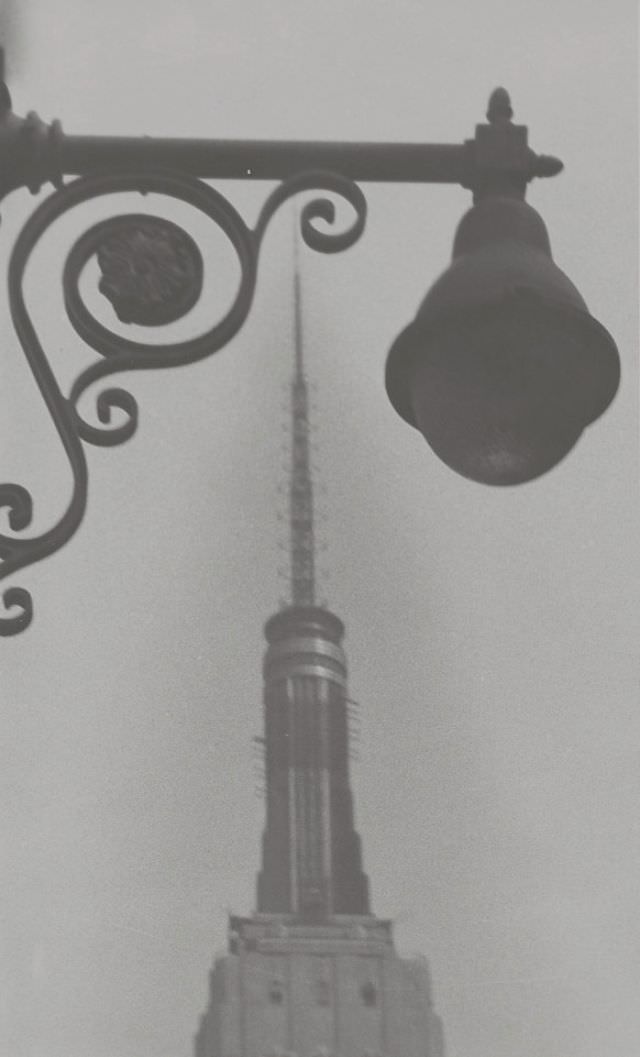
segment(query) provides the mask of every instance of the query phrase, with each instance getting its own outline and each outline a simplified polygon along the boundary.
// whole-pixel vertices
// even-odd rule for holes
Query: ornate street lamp
[[[57,525],[38,536],[24,537],[32,518],[32,498],[24,487],[11,483],[0,486],[0,505],[8,507],[11,534],[0,535],[1,577],[54,553],[74,534],[86,510],[88,474],[83,442],[110,447],[129,439],[137,427],[137,405],[131,394],[118,386],[100,390],[95,402],[98,425],[85,421],[78,404],[89,387],[118,372],[180,365],[203,359],[225,346],[244,324],[252,304],[262,237],[274,212],[288,198],[303,191],[329,191],[352,205],[356,220],[342,233],[317,230],[316,220],[334,223],[334,203],[322,197],[306,203],[300,214],[301,236],[312,249],[330,253],[353,246],[365,228],[366,202],[358,182],[456,183],[473,191],[475,205],[462,220],[455,238],[453,263],[429,291],[415,319],[394,343],[387,365],[387,389],[395,409],[421,431],[433,449],[451,468],[472,479],[497,484],[524,482],[546,471],[566,454],[587,424],[601,414],[614,396],[619,380],[618,356],[611,337],[589,314],[577,290],[553,263],[544,223],[523,200],[530,179],[559,173],[559,160],[535,154],[527,145],[527,128],[514,125],[507,92],[498,88],[490,98],[487,124],[477,125],[475,138],[458,145],[241,141],[65,136],[58,121],[47,126],[31,113],[24,120],[13,114],[7,85],[0,83],[0,197],[25,186],[35,193],[48,181],[57,189],[37,207],[17,238],[9,263],[9,302],[14,327],[69,459],[74,481],[71,501]],[[99,286],[121,321],[155,328],[181,319],[197,302],[202,291],[203,261],[196,242],[172,221],[146,214],[120,215],[92,225],[72,246],[63,269],[65,307],[74,329],[100,357],[85,369],[64,396],[49,364],[24,300],[23,277],[31,252],[53,222],[79,204],[108,195],[131,191],[157,194],[185,202],[214,222],[234,246],[241,268],[240,286],[228,313],[209,330],[181,343],[149,344],[120,336],[98,321],[81,298],[80,279],[87,262],[96,257],[102,274]],[[223,195],[203,181],[210,179],[281,180],[267,199],[252,230]],[[1,635],[18,633],[32,621],[32,600],[25,588],[11,586],[2,596],[8,615],[0,620]],[[111,425],[112,409],[120,409],[122,422]]]
[[[429,290],[415,318],[394,343],[387,362],[387,391],[395,409],[410,423],[418,427],[431,447],[451,468],[469,478],[486,484],[507,485],[532,480],[556,465],[574,445],[585,428],[605,411],[617,391],[620,373],[618,351],[609,333],[592,317],[576,287],[552,260],[549,238],[542,217],[524,201],[526,180],[511,177],[503,181],[489,177],[474,185],[474,205],[461,220],[454,241],[452,264]],[[522,131],[511,124],[512,111],[506,91],[495,91],[489,105],[489,126],[478,127],[476,141],[495,158]]]

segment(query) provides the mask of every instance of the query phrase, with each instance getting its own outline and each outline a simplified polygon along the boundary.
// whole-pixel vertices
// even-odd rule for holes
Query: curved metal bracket
[[[300,213],[301,234],[306,244],[316,251],[328,253],[345,250],[356,242],[364,230],[367,203],[360,188],[345,176],[323,171],[301,173],[284,181],[268,197],[252,230],[228,200],[203,181],[170,171],[143,171],[83,177],[57,191],[37,208],[18,236],[9,264],[9,302],[15,330],[68,458],[73,478],[72,497],[58,523],[38,536],[23,537],[32,520],[33,500],[26,488],[14,483],[0,484],[0,507],[7,507],[10,534],[0,534],[0,579],[57,551],[75,534],[87,506],[88,472],[83,442],[109,447],[127,441],[137,429],[138,405],[130,392],[120,387],[103,388],[94,399],[98,424],[88,423],[79,411],[79,401],[93,384],[119,372],[177,366],[201,360],[220,350],[236,335],[248,316],[254,296],[260,247],[269,221],[282,203],[302,191],[326,191],[339,196],[352,206],[356,218],[345,232],[324,232],[315,227],[316,220],[335,223],[335,205],[330,199],[320,198],[307,202]],[[231,243],[240,263],[241,277],[237,293],[225,316],[203,333],[180,343],[150,344],[121,337],[96,319],[83,300],[79,281],[87,262],[96,256],[102,273],[99,286],[121,320],[155,328],[183,318],[200,299],[204,266],[197,243],[173,221],[146,214],[119,215],[91,226],[73,245],[64,264],[63,283],[66,311],[77,334],[101,357],[80,373],[67,397],[62,393],[26,306],[23,289],[25,271],[34,248],[55,220],[82,203],[112,194],[132,191],[158,194],[188,204],[217,225]],[[30,593],[22,587],[10,587],[1,596],[6,610],[17,610],[0,619],[0,636],[16,635],[30,624],[34,610]],[[114,427],[111,421],[114,407],[126,418]]]

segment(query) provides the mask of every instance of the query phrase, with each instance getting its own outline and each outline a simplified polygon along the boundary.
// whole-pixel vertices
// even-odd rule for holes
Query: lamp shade
[[[539,214],[522,199],[506,197],[488,197],[472,207],[460,222],[454,242],[452,263],[430,289],[414,320],[395,340],[387,360],[386,381],[388,396],[399,415],[422,432],[429,445],[446,464],[464,476],[483,483],[499,485],[516,484],[536,478],[557,464],[573,447],[585,427],[602,414],[617,392],[620,372],[618,352],[611,336],[590,314],[576,287],[553,262],[547,230]]]

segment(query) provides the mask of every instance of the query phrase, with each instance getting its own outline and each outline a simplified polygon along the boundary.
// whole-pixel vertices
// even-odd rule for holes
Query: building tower
[[[310,466],[308,396],[304,370],[300,282],[297,266],[294,279],[295,363],[291,391],[291,464],[289,485],[290,603],[267,621],[264,666],[264,732],[266,813],[261,866],[257,881],[257,910],[251,917],[230,917],[228,953],[216,960],[210,975],[209,1003],[194,1041],[196,1057],[444,1057],[442,1027],[432,1005],[426,960],[400,958],[394,950],[391,922],[375,918],[370,911],[367,875],[363,872],[360,839],[355,829],[349,771],[349,732],[346,658],[341,644],[345,627],[337,616],[316,602],[313,490]]]

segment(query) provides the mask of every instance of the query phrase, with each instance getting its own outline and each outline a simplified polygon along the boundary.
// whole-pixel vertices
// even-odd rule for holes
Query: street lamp
[[[387,363],[387,392],[398,413],[422,432],[426,440],[445,463],[466,477],[486,484],[507,485],[533,480],[557,464],[575,444],[584,429],[605,411],[617,391],[620,371],[617,349],[609,333],[591,316],[578,290],[552,260],[549,238],[542,217],[524,201],[525,182],[517,179],[503,182],[489,180],[475,187],[473,207],[463,216],[454,239],[452,263],[429,290],[414,320],[394,342]],[[494,137],[497,150],[513,132],[508,94],[498,89],[491,98],[485,137]]]
[[[224,347],[244,324],[252,305],[261,242],[271,217],[285,200],[303,191],[328,191],[346,200],[356,213],[349,229],[339,232],[318,229],[316,222],[335,223],[335,205],[325,197],[306,202],[299,217],[304,242],[319,252],[338,252],[354,244],[365,229],[366,201],[357,182],[457,183],[473,191],[474,204],[457,229],[453,263],[429,291],[413,323],[396,339],[387,364],[387,390],[397,412],[420,429],[435,452],[452,468],[471,479],[497,484],[518,483],[544,473],[569,451],[586,425],[602,413],[615,394],[619,377],[618,355],[611,337],[589,314],[577,290],[552,262],[545,224],[523,200],[530,179],[557,174],[563,166],[557,159],[535,154],[527,145],[527,128],[514,125],[508,95],[502,88],[491,94],[487,124],[477,125],[475,138],[460,144],[377,144],[169,139],[64,135],[58,122],[48,126],[31,113],[24,120],[13,114],[8,88],[0,80],[0,197],[25,186],[35,194],[46,181],[57,189],[37,207],[18,236],[9,261],[9,303],[14,327],[67,455],[73,476],[72,498],[58,523],[39,536],[24,537],[32,518],[32,498],[25,488],[13,482],[0,486],[0,505],[7,507],[11,534],[0,535],[1,578],[56,551],[74,534],[86,510],[88,473],[83,443],[111,446],[131,438],[137,426],[137,403],[123,387],[102,389],[95,398],[97,424],[86,420],[78,405],[89,389],[114,373],[179,365],[200,360]],[[228,313],[207,331],[181,343],[149,344],[117,335],[94,316],[82,298],[80,280],[86,264],[96,257],[102,276],[98,285],[121,321],[154,328],[174,322],[190,311],[201,295],[204,265],[197,243],[176,223],[146,213],[118,215],[94,224],[74,242],[63,267],[63,288],[67,314],[78,335],[100,356],[75,380],[67,397],[61,392],[22,294],[24,273],[33,249],[54,221],[80,204],[104,196],[131,191],[157,194],[187,203],[219,227],[237,253],[242,277]],[[210,179],[281,180],[266,200],[252,230],[223,195],[203,181]],[[10,587],[2,597],[8,615],[0,620],[0,635],[22,631],[32,620],[32,600],[24,587]],[[80,177],[65,185],[64,176]]]

